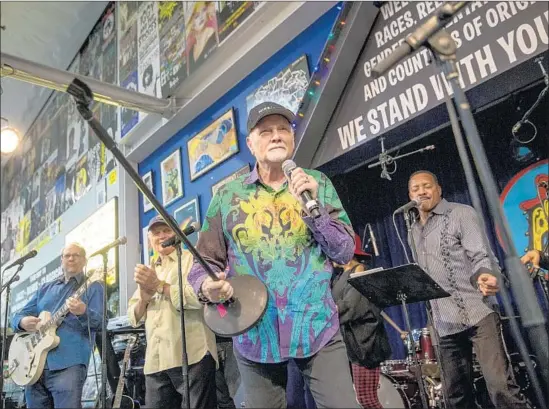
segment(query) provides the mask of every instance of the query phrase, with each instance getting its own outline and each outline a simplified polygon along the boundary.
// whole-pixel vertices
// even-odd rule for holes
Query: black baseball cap
[[[295,116],[293,112],[279,104],[272,102],[264,102],[256,106],[251,109],[248,116],[247,129],[249,134],[253,130],[262,119],[268,116],[273,115],[280,115],[286,118],[291,124],[294,120]]]
[[[167,225],[166,221],[164,219],[161,215],[157,215],[151,219],[148,225],[148,231],[150,231],[153,226],[158,224],[162,224]]]

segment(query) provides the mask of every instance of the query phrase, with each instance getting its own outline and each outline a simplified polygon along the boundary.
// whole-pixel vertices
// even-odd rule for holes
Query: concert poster
[[[120,43],[119,68],[119,74],[121,79],[128,78],[132,72],[136,70],[138,64],[137,33],[137,23],[135,22],[130,25],[128,29],[121,37]]]
[[[158,3],[155,1],[148,1],[141,3],[139,8],[138,27],[138,58],[140,62],[143,59],[154,49],[158,47]]]
[[[103,55],[99,54],[95,59],[91,60],[90,64],[90,68],[88,76],[89,76],[97,80],[102,81],[103,75]]]
[[[101,123],[110,135],[115,141],[118,135],[118,115],[119,107],[107,104],[101,104],[100,110],[101,112]],[[90,136],[97,141],[98,139],[95,134]]]
[[[215,1],[216,6],[218,26],[219,44],[223,43],[232,32],[239,26],[252,14],[255,9],[254,2],[252,1]]]
[[[139,121],[139,112],[128,108],[121,107],[121,137],[124,137]],[[137,71],[133,71],[127,78],[121,81],[121,87],[137,92],[137,84],[138,78]]]
[[[138,73],[139,76],[138,91],[145,94],[161,98],[160,75],[159,48],[157,45],[151,52],[142,58],[140,58]]]
[[[50,157],[46,160],[42,166],[41,179],[41,195],[43,195],[48,191],[54,186],[55,180],[59,171],[58,158],[58,151],[56,150],[51,153]]]
[[[82,49],[81,54],[79,68],[79,73],[82,75],[91,75],[91,69],[92,65],[98,58],[101,54],[102,36],[102,22],[98,22],[87,39]]]
[[[111,45],[111,42],[116,39],[116,26],[115,9],[116,5],[114,2],[109,5],[102,18],[102,49],[104,50]]]
[[[247,108],[248,113],[255,106],[268,101],[275,102],[283,106],[296,113],[298,109],[307,88],[310,78],[306,55],[303,55],[257,89],[246,98]]]
[[[211,1],[199,1],[195,2],[185,2],[185,18],[187,61],[189,75],[198,69],[207,58],[217,49],[218,43],[217,20],[215,2]]]
[[[167,97],[172,95],[186,77],[187,73],[187,69],[185,49],[186,44],[185,37],[185,25],[182,3],[178,2],[160,2],[159,7],[160,47],[160,80],[162,96]]]
[[[140,3],[137,1],[118,1],[118,9],[117,11],[118,15],[119,29],[120,33],[126,33],[127,29],[135,22],[137,15],[138,8]]]
[[[39,236],[41,232],[45,230],[46,226],[45,205],[45,200],[38,200],[33,206],[31,210],[31,220],[29,238],[29,243],[31,243],[35,238]]]

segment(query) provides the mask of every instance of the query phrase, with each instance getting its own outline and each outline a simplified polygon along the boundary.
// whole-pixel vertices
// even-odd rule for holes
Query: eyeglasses
[[[68,259],[72,257],[76,259],[83,257],[81,254],[74,253],[70,253],[68,254],[63,254],[61,258]]]

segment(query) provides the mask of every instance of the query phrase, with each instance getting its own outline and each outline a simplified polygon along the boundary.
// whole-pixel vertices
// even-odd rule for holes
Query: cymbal
[[[204,309],[204,319],[207,326],[216,334],[223,337],[231,337],[239,335],[246,332],[256,325],[263,316],[267,307],[268,297],[267,289],[264,283],[257,278],[251,275],[239,275],[228,279],[234,289],[233,298],[233,302],[228,302],[221,304],[206,305]]]

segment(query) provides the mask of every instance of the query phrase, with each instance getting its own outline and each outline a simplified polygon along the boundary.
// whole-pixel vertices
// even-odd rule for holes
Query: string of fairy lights
[[[311,103],[320,97],[319,87],[322,85],[322,81],[325,79],[332,68],[332,55],[336,49],[336,45],[341,34],[346,24],[346,19],[352,6],[352,2],[341,2],[336,7],[339,13],[328,36],[323,50],[319,58],[317,63],[314,67],[307,87],[296,114],[296,118],[292,125],[296,129],[306,114]]]

